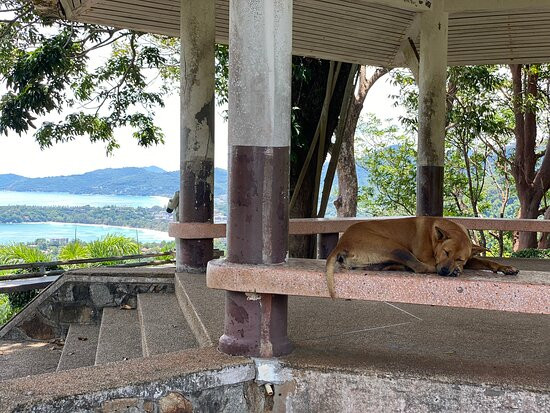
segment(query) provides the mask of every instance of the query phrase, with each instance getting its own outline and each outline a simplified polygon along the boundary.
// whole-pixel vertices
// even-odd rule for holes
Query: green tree
[[[163,80],[169,80],[169,73],[160,69],[170,64],[170,57],[163,54],[162,38],[130,31],[64,21],[43,19],[35,14],[32,2],[21,0],[4,0],[0,6],[0,77],[8,90],[0,101],[0,133],[7,134],[10,130],[20,134],[36,128],[35,138],[43,149],[55,143],[73,140],[81,136],[88,136],[92,142],[103,142],[108,153],[118,147],[114,132],[120,126],[130,126],[139,145],[147,146],[163,142],[163,133],[153,122],[154,109],[163,105],[163,96],[170,90],[163,84],[158,87],[151,87],[147,70],[153,70],[160,74]],[[57,122],[45,121],[39,126],[34,123],[37,118],[53,113],[59,113],[69,107],[85,109],[73,111]],[[110,56],[101,64],[94,67],[89,61],[97,49],[111,47]]]
[[[38,249],[21,243],[0,246],[0,263],[5,264],[19,264],[26,263],[45,262],[50,261],[50,257],[46,254]]]
[[[62,247],[59,253],[58,257],[60,261],[65,261],[90,258],[90,252],[88,246],[79,240],[76,240]],[[76,268],[81,267],[86,265],[73,265],[69,268]]]
[[[453,144],[457,155],[454,159],[462,158],[467,179],[462,198],[471,215],[478,216],[483,215],[482,206],[488,196],[487,180],[493,181],[493,189],[500,192],[499,205],[492,205],[490,216],[504,216],[509,205],[516,197],[519,201],[519,217],[534,219],[544,214],[547,208],[543,203],[550,187],[550,139],[549,126],[550,100],[547,91],[550,79],[550,65],[513,65],[509,66],[479,66],[457,67],[448,69],[447,120],[447,140]],[[409,115],[403,121],[405,126],[415,129],[417,121],[416,116],[418,95],[410,76],[401,71],[396,73],[395,80],[403,89],[396,99],[408,109]],[[520,233],[515,248],[536,247],[537,241],[535,233]],[[502,246],[502,234],[491,234],[496,237]],[[492,162],[496,166],[490,168],[485,160]]]
[[[361,188],[357,206],[361,212],[368,215],[381,216],[415,215],[416,173],[416,145],[414,139],[401,133],[397,126],[384,124],[372,114],[367,114],[364,121],[360,122],[358,129],[358,164],[368,172],[368,184]]]
[[[88,243],[87,247],[90,258],[104,258],[116,256],[135,255],[139,252],[138,244],[132,239],[124,236],[109,234],[102,238]],[[104,266],[113,265],[113,262],[106,262],[98,264]]]
[[[46,254],[36,248],[21,244],[9,244],[11,245],[0,246],[0,263],[5,264],[17,264],[41,262],[45,262],[50,261],[50,257]],[[3,317],[6,322],[13,314],[18,312],[22,308],[38,294],[38,290],[28,290],[30,291],[16,292],[7,294],[9,305],[0,296],[0,302],[4,301],[3,305],[3,309],[0,309],[0,324]],[[40,270],[36,267],[35,271]]]

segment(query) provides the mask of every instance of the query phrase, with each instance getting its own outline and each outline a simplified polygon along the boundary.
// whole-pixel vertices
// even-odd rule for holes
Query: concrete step
[[[205,347],[217,344],[219,338],[223,333],[223,329],[225,301],[225,291],[210,289],[206,286],[206,279],[205,274],[183,273],[177,273],[175,276],[175,292],[184,315],[200,346]]]
[[[146,356],[177,351],[185,349],[198,347],[198,344],[180,308],[175,294],[138,294],[138,309],[142,335],[142,339],[143,355]]]
[[[99,326],[95,325],[85,325],[71,324],[69,328],[64,347],[57,367],[57,371],[61,371],[94,365],[99,332]]]
[[[62,352],[63,345],[61,340],[42,341],[8,340],[0,340],[0,381],[33,375],[55,372]]]
[[[95,359],[95,365],[96,365],[142,357],[143,355],[141,339],[141,329],[137,310],[128,310],[109,307],[103,308],[103,313]]]

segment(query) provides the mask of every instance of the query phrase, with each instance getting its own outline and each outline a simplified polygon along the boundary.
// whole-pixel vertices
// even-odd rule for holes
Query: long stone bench
[[[335,275],[336,294],[338,298],[360,300],[392,302],[470,308],[538,314],[550,314],[550,264],[544,263],[533,269],[523,270],[516,276],[504,276],[485,271],[466,270],[462,275],[456,278],[442,277],[435,275],[388,271],[340,270]],[[329,297],[325,277],[325,260],[290,259],[283,265],[247,265],[230,263],[224,260],[214,260],[209,262],[207,270],[207,287],[241,292],[320,297]]]

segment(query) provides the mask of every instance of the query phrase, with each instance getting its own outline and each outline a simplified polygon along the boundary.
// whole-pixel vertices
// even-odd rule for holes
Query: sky
[[[12,173],[28,177],[40,177],[79,174],[98,169],[108,168],[157,166],[168,171],[179,170],[179,97],[175,95],[169,97],[165,102],[165,107],[157,110],[156,121],[165,133],[165,144],[148,148],[141,148],[135,142],[129,129],[121,129],[117,131],[116,137],[120,145],[111,156],[106,157],[104,145],[100,143],[91,144],[85,136],[73,142],[56,144],[50,148],[41,150],[30,133],[21,137],[14,133],[8,136],[0,135],[0,174]],[[363,111],[375,113],[381,119],[394,118],[398,116],[399,110],[393,107],[393,102],[388,96],[396,91],[385,76],[377,82],[367,97]],[[224,109],[217,106],[215,122],[215,167],[227,169],[227,124],[220,115]]]

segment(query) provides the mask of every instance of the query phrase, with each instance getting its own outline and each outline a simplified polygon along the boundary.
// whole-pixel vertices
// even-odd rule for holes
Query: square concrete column
[[[420,51],[419,74],[419,114],[417,176],[417,215],[443,216],[443,185],[445,150],[446,82],[448,25],[448,14],[443,11],[444,5],[443,1],[432,2],[431,10],[422,13],[420,19]]]
[[[228,248],[228,261],[247,264],[278,264],[286,260],[288,248],[288,194],[290,139],[292,41],[292,0],[231,0],[230,5],[229,48],[229,212],[227,232]],[[269,357],[290,353],[291,346],[287,336],[287,296],[263,294],[263,295],[227,292],[224,336],[220,337],[219,348],[228,354]]]
[[[214,158],[214,96],[215,72],[215,0],[181,0],[181,82],[180,99],[181,105],[180,128],[180,189],[179,222],[213,222]],[[204,271],[208,261],[212,259],[213,239],[182,239],[177,241],[176,261],[177,271]]]

